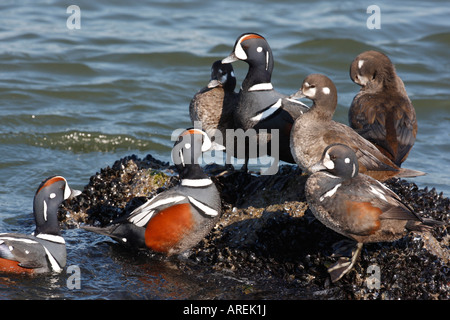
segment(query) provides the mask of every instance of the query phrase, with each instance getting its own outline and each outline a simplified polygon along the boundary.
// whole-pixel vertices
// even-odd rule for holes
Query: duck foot
[[[330,275],[331,280],[333,283],[338,281],[346,274],[352,269],[361,252],[364,243],[357,243],[355,248],[353,247],[351,258],[343,256],[339,258],[337,262],[327,269],[327,270]]]

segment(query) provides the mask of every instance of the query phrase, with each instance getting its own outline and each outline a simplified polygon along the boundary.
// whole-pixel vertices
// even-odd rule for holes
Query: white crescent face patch
[[[315,87],[311,88],[313,87],[309,87],[305,90],[303,90],[303,94],[308,97],[314,97],[316,94],[316,89]]]
[[[247,35],[244,35],[244,36],[240,38],[236,46],[234,53],[237,58],[241,60],[245,60],[247,59],[247,55],[242,47],[241,43],[242,41]]]
[[[333,161],[331,159],[328,153],[329,152],[326,152],[323,162],[323,164],[327,169],[332,170],[333,170],[335,166]]]

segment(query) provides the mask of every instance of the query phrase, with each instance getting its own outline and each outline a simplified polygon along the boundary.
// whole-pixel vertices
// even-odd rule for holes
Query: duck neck
[[[60,230],[59,223],[57,218],[57,214],[59,206],[59,204],[57,205],[53,202],[37,201],[35,200],[33,209],[35,218],[36,228],[34,234],[37,235],[41,234],[60,235]]]
[[[269,61],[265,64],[256,64],[249,61],[249,67],[247,75],[242,84],[242,88],[245,92],[255,85],[268,83],[267,84],[271,83],[271,78],[273,67],[273,62],[269,56]]]
[[[234,92],[236,85],[236,78],[234,77],[228,76],[228,78],[224,85],[223,86],[224,91],[227,92]]]
[[[181,169],[179,169],[179,176],[181,181],[186,180],[200,180],[209,179],[208,175],[202,169],[199,164],[187,164],[186,166]]]
[[[332,120],[335,111],[337,106],[337,98],[334,94],[332,96],[316,100],[314,100],[314,102],[312,106],[308,112],[306,114],[310,112],[313,114],[319,115],[319,118],[325,120]]]

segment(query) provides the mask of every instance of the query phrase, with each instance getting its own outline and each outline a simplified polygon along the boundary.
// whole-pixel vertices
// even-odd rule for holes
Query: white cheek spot
[[[326,152],[323,162],[323,164],[327,169],[332,170],[333,170],[335,166],[333,161],[330,158],[329,154],[327,153]]]
[[[51,193],[49,196],[51,200],[52,199],[56,197],[56,194],[55,193]]]
[[[322,90],[323,93],[327,95],[330,93],[330,89],[328,87],[324,87]]]
[[[231,71],[230,75],[233,77],[235,77],[235,75],[234,71]]]
[[[363,60],[359,60],[358,63],[358,68],[361,69],[365,61]]]
[[[256,50],[258,51],[256,52],[260,52],[258,53],[262,52],[263,48],[262,47],[258,47]]]
[[[349,162],[350,164],[350,159],[349,158],[345,158],[344,161],[344,162],[348,164]]]
[[[227,82],[227,74],[226,74],[222,76],[220,80],[220,81],[222,84]]]

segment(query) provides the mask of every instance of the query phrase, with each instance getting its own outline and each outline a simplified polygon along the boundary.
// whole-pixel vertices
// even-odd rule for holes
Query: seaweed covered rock
[[[248,299],[264,298],[281,299],[449,299],[449,235],[446,226],[436,227],[431,233],[421,234],[412,232],[396,242],[366,244],[359,259],[350,273],[337,283],[331,283],[326,269],[337,259],[333,255],[333,245],[345,238],[326,227],[316,220],[308,208],[304,194],[304,188],[307,178],[297,166],[281,166],[276,175],[267,176],[236,171],[217,170],[217,165],[204,167],[221,192],[223,212],[220,222],[198,245],[179,258],[178,267],[198,276],[201,282],[204,275],[216,272],[228,274],[234,278],[249,280],[242,293]],[[63,205],[60,211],[60,220],[70,228],[82,223],[104,225],[140,205],[148,198],[176,184],[178,180],[169,164],[161,162],[149,155],[142,160],[135,156],[126,157],[92,176],[81,196]],[[418,188],[414,183],[399,179],[391,179],[385,183],[420,215],[449,223],[450,199],[432,190]],[[227,287],[214,298],[227,298]]]
[[[168,163],[161,162],[150,155],[141,160],[137,156],[133,155],[116,161],[112,166],[102,169],[91,177],[88,184],[84,188],[81,195],[76,199],[66,202],[60,211],[59,216],[60,221],[70,227],[77,226],[81,223],[85,223],[103,226],[115,219],[127,213],[141,204],[145,201],[147,197],[151,197],[177,183],[178,179],[170,168]]]

